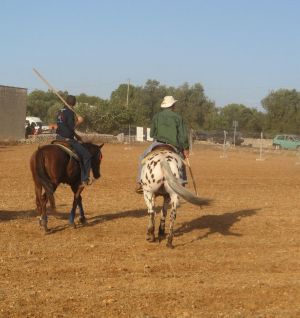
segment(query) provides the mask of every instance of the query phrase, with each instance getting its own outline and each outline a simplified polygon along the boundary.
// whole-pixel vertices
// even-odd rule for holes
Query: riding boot
[[[138,182],[135,189],[135,192],[139,194],[143,194],[143,188],[141,183],[139,182]]]

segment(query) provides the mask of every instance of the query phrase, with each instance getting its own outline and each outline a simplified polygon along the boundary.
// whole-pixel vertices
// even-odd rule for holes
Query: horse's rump
[[[210,201],[209,199],[203,199],[196,196],[185,188],[182,184],[187,183],[183,178],[184,161],[179,154],[170,150],[162,149],[156,149],[147,156],[143,164],[141,182],[142,180],[143,189],[156,195],[161,194],[170,194],[175,193],[189,202],[196,205],[208,205]]]
[[[182,160],[179,154],[167,148],[161,148],[159,147],[150,152],[142,161],[142,166],[141,181],[144,189],[151,191],[151,192],[156,193],[160,189],[159,193],[164,192],[163,189],[165,187],[168,193],[168,184],[161,164],[162,160],[168,162],[171,166],[172,173],[176,176],[180,183],[183,183],[183,165]]]
[[[44,189],[45,192],[50,202],[50,203],[52,210],[56,210],[55,209],[54,188],[53,184],[50,179],[49,176],[48,172],[45,165],[45,158],[44,153],[42,148],[38,148],[33,154],[30,161],[30,164],[32,175],[36,188],[40,188]]]

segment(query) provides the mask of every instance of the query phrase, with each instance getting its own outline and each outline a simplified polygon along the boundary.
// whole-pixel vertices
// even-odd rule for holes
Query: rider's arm
[[[150,133],[150,137],[155,139],[155,138],[157,135],[157,115],[154,115],[154,116],[151,123]]]
[[[181,149],[183,149],[186,151],[190,150],[189,149],[189,143],[188,132],[185,124],[182,118],[180,118],[178,128],[178,139]]]
[[[79,141],[82,141],[81,135],[80,137],[74,130],[74,134],[75,138]]]

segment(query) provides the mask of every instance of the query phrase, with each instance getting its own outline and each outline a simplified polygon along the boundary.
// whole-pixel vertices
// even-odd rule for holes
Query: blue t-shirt
[[[73,139],[75,134],[75,113],[68,108],[66,107],[59,111],[57,118],[57,128],[56,133],[61,136],[65,138],[68,138]]]

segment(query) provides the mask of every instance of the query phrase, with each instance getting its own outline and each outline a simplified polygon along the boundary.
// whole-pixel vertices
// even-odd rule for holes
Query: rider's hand
[[[85,119],[81,116],[77,116],[77,119],[76,126],[80,125],[84,120]]]
[[[188,149],[184,149],[183,152],[184,158],[189,158],[189,150]]]

